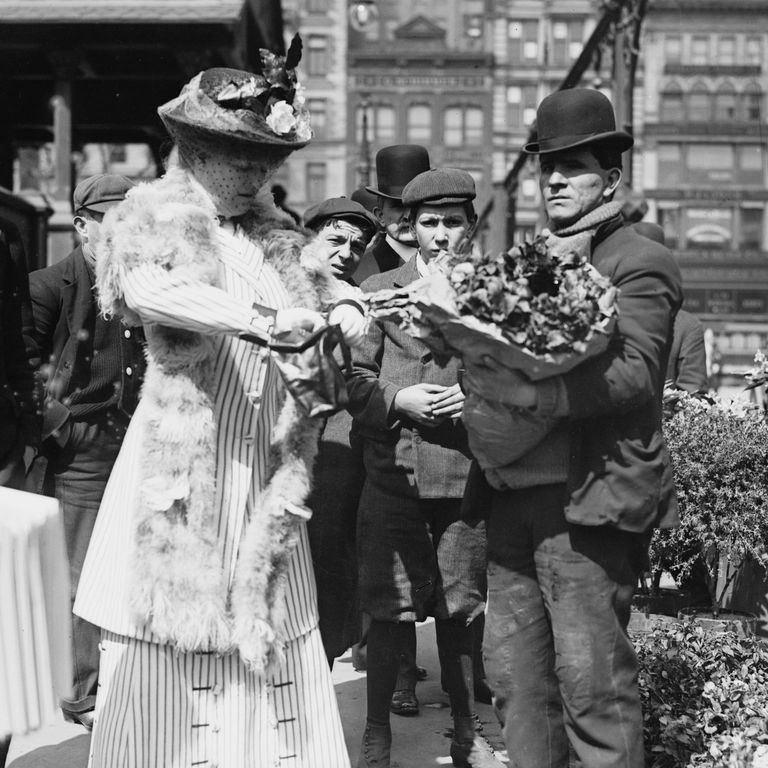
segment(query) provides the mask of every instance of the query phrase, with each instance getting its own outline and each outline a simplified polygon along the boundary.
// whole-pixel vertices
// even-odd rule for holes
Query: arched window
[[[389,144],[394,143],[396,136],[395,110],[392,106],[384,104],[366,104],[365,111],[362,105],[358,106],[356,118],[357,136],[357,144],[363,143],[363,113],[367,115],[366,136],[367,140],[383,144]]]
[[[758,83],[752,82],[745,87],[742,98],[744,118],[750,122],[761,122],[763,119],[762,115],[763,101],[763,93]]]
[[[660,120],[663,122],[681,122],[684,118],[683,92],[680,86],[675,81],[667,85],[661,94],[660,109]]]
[[[698,81],[692,88],[688,96],[687,113],[687,119],[692,122],[709,122],[712,118],[712,106],[711,95],[705,83]]]
[[[482,108],[471,106],[466,107],[447,107],[444,112],[443,121],[443,139],[445,146],[453,147],[468,146],[478,146],[483,144],[484,136],[484,114]]]
[[[729,82],[725,82],[716,91],[714,103],[714,120],[722,122],[727,122],[736,120],[739,116],[738,104],[736,92],[734,86]]]
[[[408,107],[407,114],[407,140],[411,143],[424,143],[429,144],[432,140],[432,108],[427,104],[413,104]]]

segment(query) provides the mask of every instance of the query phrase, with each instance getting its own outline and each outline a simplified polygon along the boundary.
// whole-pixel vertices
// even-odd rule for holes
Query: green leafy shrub
[[[666,390],[664,433],[671,456],[677,492],[680,520],[679,528],[655,531],[651,546],[650,556],[652,572],[670,571],[678,580],[687,577],[696,562],[703,562],[713,613],[718,614],[728,583],[716,593],[721,562],[733,563],[732,575],[745,559],[751,559],[765,570],[768,563],[768,426],[760,411],[744,403],[734,403],[711,397],[696,397],[680,391]]]
[[[689,620],[675,625],[657,625],[648,632],[634,638],[640,664],[638,681],[644,716],[644,734],[647,768],[768,768],[768,649],[759,639],[740,637],[731,632],[713,634]]]

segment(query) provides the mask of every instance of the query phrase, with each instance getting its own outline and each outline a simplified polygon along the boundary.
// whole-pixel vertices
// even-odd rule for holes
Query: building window
[[[583,42],[584,25],[581,20],[572,21],[555,21],[552,26],[552,36],[553,40],[552,53],[552,64],[561,65],[569,64],[578,57],[581,51]]]
[[[664,39],[664,48],[665,60],[668,62],[677,63],[681,61],[682,57],[682,37],[678,35],[666,35]]]
[[[658,183],[659,187],[666,188],[673,187],[679,184],[683,181],[683,169],[681,145],[672,143],[662,143],[658,145]]]
[[[733,209],[729,207],[707,208],[691,208],[684,209],[685,247],[695,249],[728,249],[732,247],[733,235]]]
[[[326,75],[330,69],[330,62],[328,37],[320,35],[310,35],[308,40],[307,51],[307,61],[306,65],[308,75],[317,76]]]
[[[662,228],[664,232],[665,245],[670,249],[674,249],[678,247],[680,239],[680,212],[678,208],[666,208],[660,207],[658,211],[658,216],[659,224]]]
[[[752,250],[763,250],[764,209],[761,207],[744,207],[740,209],[740,222],[739,245],[740,248]]]
[[[307,201],[311,203],[321,202],[327,198],[327,171],[325,162],[308,162],[306,165],[306,191]]]
[[[762,109],[763,95],[759,85],[755,83],[751,83],[746,86],[743,94],[744,114],[745,119],[750,122],[762,122]]]
[[[762,39],[758,36],[747,36],[745,40],[745,63],[751,65],[761,65],[763,57],[762,54]]]
[[[684,119],[684,111],[683,92],[679,85],[675,83],[670,83],[661,94],[660,105],[660,120],[663,122],[682,122]]]
[[[327,138],[327,100],[320,98],[309,98],[307,101],[307,107],[310,113],[311,126],[315,137],[319,139]]]
[[[108,153],[109,163],[125,163],[127,160],[127,147],[123,144],[112,144],[108,146]]]
[[[413,104],[408,107],[407,114],[407,141],[411,143],[431,143],[432,139],[432,108],[427,104]]]
[[[711,96],[705,84],[698,81],[693,87],[688,96],[687,105],[687,119],[692,122],[709,122],[712,118],[712,109]]]
[[[367,109],[367,140],[384,145],[395,143],[396,125],[395,111],[392,106],[380,104],[368,104]],[[357,144],[361,143],[363,139],[363,109],[360,105],[357,110]]]
[[[710,63],[709,50],[709,36],[693,36],[691,43],[691,63],[694,65],[705,65]]]
[[[509,61],[517,63],[533,63],[539,60],[538,26],[538,20],[516,20],[508,22],[508,49]]]
[[[714,119],[717,121],[726,122],[738,119],[738,105],[736,93],[732,84],[728,83],[723,83],[718,89],[715,95],[714,108]]]
[[[534,122],[536,113],[537,91],[537,86],[512,86],[507,89],[507,119],[508,127],[513,128],[523,128],[529,126]]]
[[[450,147],[473,146],[480,146],[484,140],[484,114],[482,109],[478,107],[448,107],[444,112],[443,139],[445,145]]]
[[[720,182],[729,182],[733,180],[735,167],[734,147],[730,144],[690,144],[687,149],[687,167],[686,182],[693,184],[710,184]]]
[[[758,144],[753,145],[743,145],[738,148],[739,163],[738,182],[747,185],[755,185],[762,186],[765,174],[765,157],[763,147]]]
[[[736,37],[730,36],[719,36],[717,40],[717,64],[729,66],[736,63]]]

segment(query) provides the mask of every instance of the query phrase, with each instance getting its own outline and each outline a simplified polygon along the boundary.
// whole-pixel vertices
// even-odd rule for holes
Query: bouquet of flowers
[[[487,354],[508,367],[522,370],[532,379],[539,379],[566,371],[590,356],[605,350],[616,314],[617,289],[579,254],[571,250],[561,253],[549,247],[543,235],[499,255],[470,254],[454,257],[447,275],[439,271],[401,289],[379,291],[365,297],[371,315],[376,318],[394,320],[415,336],[421,338],[438,353],[454,354],[477,361]]]
[[[364,297],[372,317],[397,321],[408,332],[426,342],[437,356],[454,354],[479,363],[486,355],[511,368],[521,370],[534,380],[562,373],[606,348],[615,321],[617,289],[577,252],[550,246],[545,235],[495,256],[476,253],[451,257],[446,274],[439,271],[401,289],[380,291]],[[470,391],[465,400],[462,418],[467,428],[471,450],[493,485],[502,489],[510,476],[505,468],[527,455],[535,461],[534,449],[556,424],[556,419],[543,419],[524,410],[490,402]]]

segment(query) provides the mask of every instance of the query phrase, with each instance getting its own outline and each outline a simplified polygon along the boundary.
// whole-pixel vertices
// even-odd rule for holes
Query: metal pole
[[[360,158],[359,167],[360,182],[359,187],[370,186],[371,163],[370,150],[370,145],[368,135],[368,113],[369,103],[366,97],[361,102],[362,115],[361,130]]]

